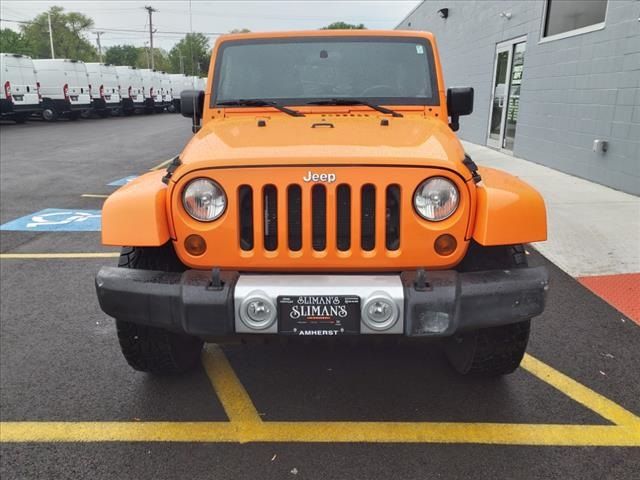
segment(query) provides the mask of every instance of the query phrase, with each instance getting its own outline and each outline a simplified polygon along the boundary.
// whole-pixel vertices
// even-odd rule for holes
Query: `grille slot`
[[[400,206],[401,194],[399,185],[393,185],[387,186],[386,193],[386,207],[385,238],[385,242],[387,250],[394,251],[398,250],[400,245]]]
[[[375,185],[367,184],[361,188],[361,249],[367,251],[372,251],[375,247],[375,220],[376,204]]]
[[[300,186],[296,185],[290,185],[288,189],[287,209],[288,223],[288,245],[290,250],[295,251],[301,250],[302,246],[302,192]]]
[[[337,187],[336,214],[336,242],[338,250],[343,251],[349,250],[351,246],[351,190],[349,185],[342,184]]]
[[[326,236],[327,202],[326,188],[322,185],[314,185],[311,190],[312,204],[312,241],[313,249],[317,251],[322,251],[326,249]]]
[[[263,195],[264,204],[263,209],[263,216],[264,248],[269,251],[274,251],[278,248],[277,221],[278,223],[277,208],[277,191],[275,186],[271,185],[264,186]]]
[[[331,250],[343,252],[354,251],[372,252],[377,249],[396,251],[400,249],[402,191],[398,184],[385,185],[363,184],[351,185],[344,183],[336,186],[319,184],[310,186],[297,184],[283,185],[240,185],[237,189],[237,214],[239,246],[242,251],[252,251],[259,247],[271,253],[283,249],[293,252],[325,252]]]
[[[254,220],[253,211],[253,191],[251,187],[247,185],[241,185],[238,190],[239,223],[239,230],[240,246],[243,251],[251,251],[254,247],[254,231],[253,224]]]

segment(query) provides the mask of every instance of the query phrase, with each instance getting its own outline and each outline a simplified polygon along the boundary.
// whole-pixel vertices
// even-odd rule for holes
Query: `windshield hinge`
[[[477,171],[478,169],[477,164],[473,161],[469,155],[465,154],[464,158],[462,161],[463,163],[468,169],[471,173],[474,183],[478,183],[482,180],[480,175]]]
[[[168,185],[170,179],[175,171],[182,163],[179,157],[180,156],[175,156],[169,165],[166,170],[166,175],[162,177],[162,182]]]

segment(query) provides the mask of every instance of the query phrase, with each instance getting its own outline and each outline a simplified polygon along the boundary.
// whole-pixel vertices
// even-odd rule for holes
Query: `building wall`
[[[631,193],[640,194],[640,0],[609,0],[604,29],[567,38],[540,43],[544,0],[500,1],[478,0],[425,0],[398,25],[397,29],[428,30],[436,36],[447,86],[471,86],[475,88],[475,110],[472,115],[461,119],[461,138],[479,144],[486,144],[496,44],[525,35],[527,39],[514,155],[581,177]],[[594,139],[609,140],[609,151],[603,154],[591,151]],[[449,7],[449,18],[441,19],[436,11]],[[501,12],[511,13],[511,20],[500,16]]]

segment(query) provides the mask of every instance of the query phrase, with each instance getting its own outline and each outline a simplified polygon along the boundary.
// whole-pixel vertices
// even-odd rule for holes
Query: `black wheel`
[[[526,350],[530,331],[530,319],[516,323],[495,327],[487,328],[454,336],[446,341],[445,350],[449,361],[455,370],[464,375],[468,374],[486,376],[498,376],[512,373],[518,368]],[[465,258],[458,267],[460,271],[465,272],[498,269],[507,269],[522,268],[528,265],[523,245],[490,247],[484,247],[472,242]]]
[[[59,116],[59,112],[52,106],[45,106],[42,111],[42,118],[46,121],[50,122],[54,122],[58,120]]]
[[[21,113],[23,114],[18,114],[14,115],[14,122],[18,124],[25,124],[28,118],[28,114]]]
[[[101,118],[108,118],[112,115],[110,111],[108,110],[101,110],[103,111],[99,111],[98,114]]]
[[[137,370],[157,374],[172,374],[186,372],[197,365],[204,342],[199,338],[177,333],[154,327],[140,325],[116,319],[116,323],[118,338],[123,355],[131,367]],[[185,269],[184,265],[178,260],[172,245],[169,243],[163,247],[123,248],[118,266],[124,268],[159,270],[170,272],[179,272]]]
[[[74,121],[78,120],[81,116],[83,112],[71,112],[70,114],[69,112],[68,118],[70,121]]]

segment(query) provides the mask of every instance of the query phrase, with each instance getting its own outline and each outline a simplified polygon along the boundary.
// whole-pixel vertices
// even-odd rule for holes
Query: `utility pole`
[[[147,61],[147,68],[150,68],[150,61],[149,50],[148,45],[149,47],[149,42],[147,41],[148,42],[144,42],[145,49]]]
[[[100,36],[106,32],[97,31],[95,33],[97,37],[97,44],[98,48],[99,58],[100,63],[104,62],[103,61],[102,51],[101,44]]]
[[[150,44],[150,48],[151,70],[155,69],[154,59],[153,44],[153,33],[154,33],[152,21],[152,14],[158,11],[150,6],[143,7],[148,11],[149,17],[149,28]]]
[[[51,14],[50,12],[47,12],[48,17],[49,37],[50,41],[51,57],[53,59],[55,59],[52,31]]]

